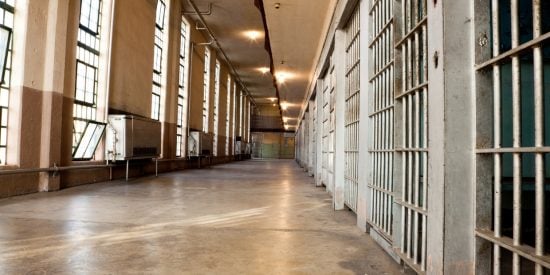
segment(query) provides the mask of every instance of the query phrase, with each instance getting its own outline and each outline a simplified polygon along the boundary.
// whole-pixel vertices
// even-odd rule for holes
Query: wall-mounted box
[[[161,151],[161,122],[147,118],[128,115],[109,115],[108,120],[108,124],[106,138],[106,158],[110,160],[125,160],[136,159],[159,158]]]
[[[200,131],[191,131],[189,135],[188,142],[188,155],[192,157],[204,156],[208,156],[212,155],[213,149],[213,141],[211,135]]]

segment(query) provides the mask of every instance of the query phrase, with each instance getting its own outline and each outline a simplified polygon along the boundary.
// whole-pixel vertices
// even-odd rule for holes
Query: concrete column
[[[335,34],[334,60],[336,60],[335,65],[336,82],[335,87],[335,130],[334,175],[334,188],[333,203],[335,210],[344,210],[344,190],[345,148],[345,77],[345,67],[346,53],[345,48],[346,34],[344,30],[338,29]]]
[[[360,99],[359,106],[360,112],[359,119],[359,165],[357,213],[357,226],[366,233],[367,229],[367,223],[369,199],[369,191],[368,184],[372,166],[370,162],[369,151],[368,151],[371,140],[371,133],[370,129],[372,129],[369,116],[370,91],[368,90],[370,86],[368,70],[369,64],[368,52],[369,38],[372,37],[370,31],[372,30],[368,24],[368,19],[369,1],[362,1],[358,4],[361,11],[360,24],[360,64]]]
[[[315,186],[322,186],[322,168],[323,152],[322,154],[323,148],[323,98],[324,82],[321,80],[316,80],[316,101],[315,103],[317,107],[317,111],[316,128],[317,126],[316,137],[317,142],[316,145],[316,163]]]
[[[179,78],[179,61],[180,41],[181,19],[181,6],[177,0],[170,0],[166,2],[167,6],[167,10],[166,23],[167,29],[165,37],[167,40],[165,52],[163,59],[164,73],[162,87],[164,91],[162,101],[161,115],[162,131],[161,154],[162,158],[172,159],[176,157],[176,136],[177,102],[179,90],[178,84]]]
[[[318,142],[315,135],[317,130],[316,120],[316,109],[314,112],[314,107],[316,103],[314,99],[310,99],[309,103],[310,109],[310,113],[309,111],[310,116],[308,124],[309,124],[309,132],[308,137],[309,135],[308,152],[308,171],[309,175],[313,177],[315,174],[315,163],[316,145],[313,141]]]
[[[472,20],[471,7],[473,1],[440,1],[428,4],[428,73],[429,77],[428,108],[429,131],[428,136],[429,155],[428,162],[428,201],[427,256],[427,274],[474,274],[474,269],[474,192],[475,181],[474,176],[475,165],[474,138],[474,89],[472,84],[473,62]]]

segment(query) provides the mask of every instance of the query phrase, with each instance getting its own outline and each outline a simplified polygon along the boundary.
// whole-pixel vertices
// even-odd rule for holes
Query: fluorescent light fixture
[[[283,110],[287,110],[288,108],[288,103],[286,102],[282,102],[281,105],[281,109]]]
[[[290,76],[290,74],[286,72],[277,72],[275,75],[277,82],[283,84],[281,83],[285,83],[285,82]]]
[[[261,67],[257,69],[257,70],[263,74],[266,74],[271,70],[267,67]]]
[[[245,30],[244,35],[250,39],[250,40],[255,41],[264,35],[263,34],[263,33],[259,31],[252,30],[250,31],[246,31]]]

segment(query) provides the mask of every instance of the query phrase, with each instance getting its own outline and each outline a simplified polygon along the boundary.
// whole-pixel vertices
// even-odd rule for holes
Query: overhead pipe
[[[235,77],[239,80],[237,81],[242,85],[240,85],[248,96],[251,98],[251,101],[255,107],[256,105],[257,107],[256,103],[248,90],[243,84],[243,82],[240,77],[236,70],[218,41],[209,27],[206,22],[204,18],[198,9],[196,5],[193,0],[187,0],[192,7],[194,11],[203,25],[205,29],[208,33],[219,50],[228,64]]]

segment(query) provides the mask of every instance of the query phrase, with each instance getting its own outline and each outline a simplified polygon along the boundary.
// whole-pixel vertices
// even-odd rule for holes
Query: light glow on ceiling
[[[244,35],[249,38],[248,39],[252,41],[256,41],[260,38],[263,37],[263,32],[258,31],[254,30],[249,30],[251,31],[246,31],[245,30]]]
[[[257,69],[257,70],[263,74],[266,74],[271,70],[267,67],[261,67]]]
[[[277,72],[275,75],[275,77],[278,83],[282,84],[286,82],[287,79],[291,78],[292,75],[290,73],[286,72]]]
[[[289,105],[287,102],[282,102],[281,105],[280,104],[282,110],[287,110]]]

